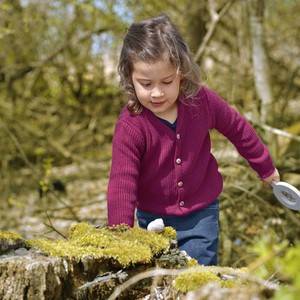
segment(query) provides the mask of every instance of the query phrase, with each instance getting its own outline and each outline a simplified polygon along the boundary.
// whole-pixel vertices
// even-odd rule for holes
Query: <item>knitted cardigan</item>
[[[140,114],[135,116],[131,115],[127,108],[123,109],[116,124],[112,147],[112,161],[107,195],[108,217],[109,226],[125,223],[130,226],[134,225],[135,208],[161,215],[185,216],[192,212],[205,208],[209,205],[220,195],[223,186],[222,177],[218,170],[217,162],[211,152],[210,130],[215,129],[225,136],[236,148],[240,154],[247,160],[251,167],[262,179],[271,175],[275,169],[267,147],[262,142],[250,124],[235,110],[231,107],[214,92],[203,86],[195,98],[186,104],[187,100],[178,102],[178,115],[176,132],[168,127],[149,110],[144,107]]]

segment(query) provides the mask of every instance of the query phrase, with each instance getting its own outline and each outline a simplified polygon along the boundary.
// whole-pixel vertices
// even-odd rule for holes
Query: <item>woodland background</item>
[[[82,221],[93,224],[106,223],[106,192],[111,156],[111,142],[116,119],[127,98],[119,92],[116,65],[125,30],[132,22],[164,12],[170,15],[183,34],[203,71],[202,77],[205,84],[216,91],[249,120],[269,147],[282,179],[300,187],[300,122],[299,117],[300,61],[299,24],[300,4],[299,0],[207,0],[203,1],[181,0],[156,1],[150,0],[95,0],[91,1],[69,0],[0,0],[0,229],[17,231],[25,236],[44,236],[57,237],[64,233],[71,224]],[[220,225],[221,229],[220,252],[220,264],[236,267],[247,266],[258,268],[263,276],[269,278],[277,273],[272,259],[298,244],[300,237],[300,214],[283,207],[273,196],[271,188],[265,188],[244,160],[238,156],[236,150],[219,134],[212,132],[213,150],[219,162],[225,185],[221,200]]]

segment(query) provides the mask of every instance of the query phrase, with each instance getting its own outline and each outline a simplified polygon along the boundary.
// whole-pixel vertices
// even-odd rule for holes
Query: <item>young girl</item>
[[[125,37],[118,67],[121,87],[129,96],[128,104],[122,111],[117,122],[113,139],[112,163],[108,189],[108,218],[109,226],[125,223],[130,226],[134,226],[135,209],[139,226],[146,228],[149,223],[158,218],[162,218],[166,226],[171,226],[176,229],[179,248],[185,251],[202,265],[217,265],[218,234],[218,197],[222,190],[222,180],[216,160],[212,154],[209,130],[216,129],[230,140],[266,185],[270,185],[272,180],[279,181],[279,175],[274,166],[268,150],[248,122],[213,91],[201,85],[198,66],[194,61],[187,45],[174,25],[166,15],[162,14],[156,17],[134,24],[130,27]]]

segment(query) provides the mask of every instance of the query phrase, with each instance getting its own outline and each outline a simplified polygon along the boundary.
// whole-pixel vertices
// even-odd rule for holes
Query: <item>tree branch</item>
[[[33,166],[26,155],[26,153],[24,151],[17,138],[9,128],[1,121],[0,120],[0,124],[4,129],[15,145],[18,150],[19,150],[21,157],[25,163],[28,167],[32,167]]]
[[[249,118],[247,118],[249,122],[250,122],[255,125],[260,127],[265,130],[273,133],[274,134],[281,136],[283,136],[290,139],[300,142],[300,136],[296,135],[290,133],[277,128],[275,128],[265,124],[263,124],[259,121],[254,120]]]
[[[218,23],[229,9],[233,3],[235,1],[233,0],[232,0],[228,2],[224,5],[219,13],[218,14],[215,8],[215,4],[214,0],[209,0],[209,6],[208,8],[211,20],[209,24],[209,26],[208,30],[196,52],[195,57],[194,56],[195,61],[199,61],[203,54],[214,33],[215,33],[216,27]]]
[[[7,67],[0,69],[0,74],[6,74],[10,72],[11,71],[13,71],[13,74],[8,77],[12,81],[22,77],[33,70],[43,67],[45,64],[53,59],[61,53],[66,49],[71,46],[71,47],[75,45],[83,43],[85,40],[89,39],[92,35],[97,34],[101,34],[109,30],[109,28],[99,28],[99,29],[86,33],[79,38],[78,38],[74,40],[67,41],[60,47],[51,53],[46,56],[45,58],[40,61],[29,63],[28,65],[20,64]]]

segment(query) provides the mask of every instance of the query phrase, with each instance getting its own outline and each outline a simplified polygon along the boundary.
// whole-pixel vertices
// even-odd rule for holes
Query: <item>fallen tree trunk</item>
[[[203,292],[207,293],[204,286],[212,282],[219,286],[220,293],[224,293],[224,288],[249,285],[250,297],[256,296],[258,290],[263,294],[267,290],[271,296],[274,290],[261,284],[259,289],[257,282],[245,277],[245,271],[231,268],[197,266],[197,262],[189,257],[177,248],[176,233],[173,228],[167,226],[162,234],[147,231],[138,227],[130,228],[122,225],[112,228],[107,227],[99,229],[85,223],[80,223],[70,228],[69,239],[56,241],[43,239],[35,240],[26,240],[14,233],[0,232],[0,299],[7,300],[69,300],[73,299],[80,300],[151,299],[168,299],[184,299],[193,291],[203,286]],[[202,290],[200,289],[192,294],[198,299],[212,299],[202,297]],[[242,291],[232,289],[231,294],[237,300],[235,293]],[[247,289],[243,288],[244,298],[238,299],[246,299]]]
[[[173,229],[171,229],[171,236],[157,234],[153,232],[148,232],[140,228],[130,229],[124,226],[108,229],[98,229],[84,223],[80,223],[70,230],[70,236],[68,240],[55,241],[47,240],[25,240],[19,235],[14,233],[0,232],[0,299],[7,300],[31,299],[48,300],[58,300],[76,299],[80,300],[107,299],[117,286],[129,278],[154,266],[161,260],[160,264],[164,265],[168,264],[165,259],[169,254],[171,259],[169,265],[175,268],[187,265],[188,260],[179,250],[176,245],[176,241],[172,239]],[[150,292],[151,284],[151,279],[146,279],[130,289],[125,291],[118,299],[136,299],[137,295],[144,295]]]
[[[1,276],[0,293],[0,298],[4,300],[15,299],[15,300],[22,299],[58,299],[67,299],[68,294],[70,294],[70,285],[68,284],[69,274],[70,274],[66,268],[67,264],[64,260],[65,259],[46,257],[39,254],[31,253],[30,254],[12,255],[6,258],[2,258],[0,261],[0,272]]]

